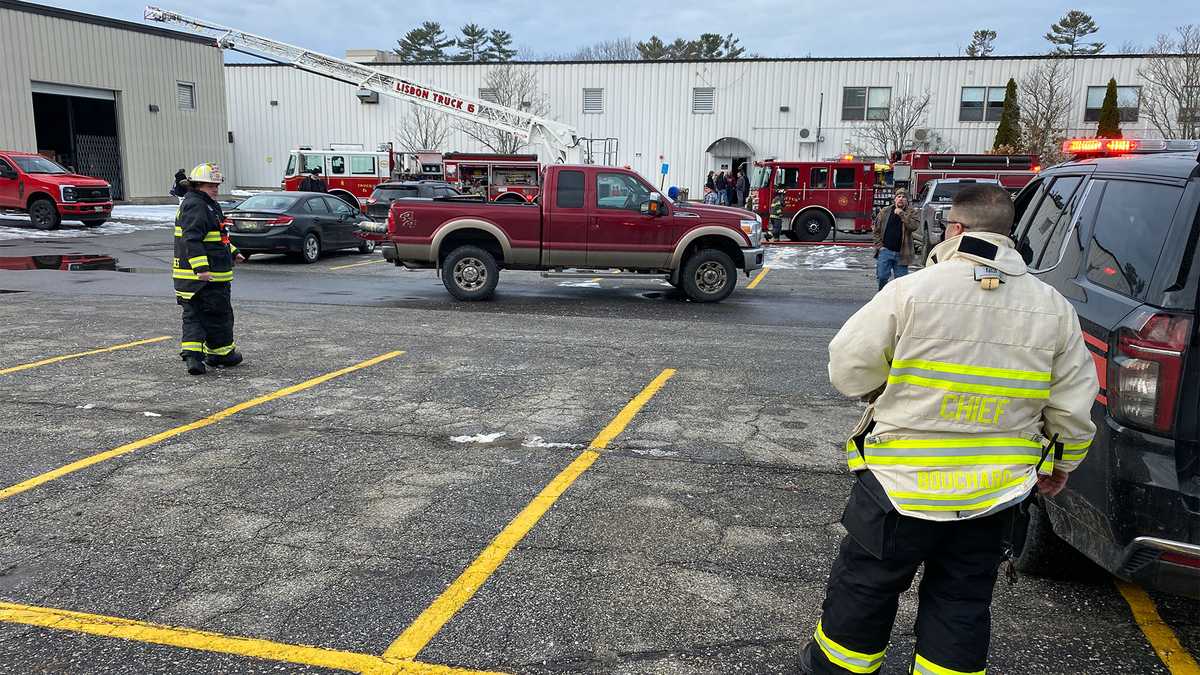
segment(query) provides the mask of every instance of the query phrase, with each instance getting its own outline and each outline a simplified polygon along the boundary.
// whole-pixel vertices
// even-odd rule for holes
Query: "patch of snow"
[[[146,411],[141,413],[143,414],[142,415],[146,417],[162,417],[162,415],[157,413]]]
[[[636,454],[641,455],[655,457],[669,457],[678,456],[678,452],[658,449],[643,449],[631,448],[630,451]]]
[[[472,436],[451,436],[450,440],[457,443],[490,443],[505,435],[505,432],[495,432],[488,434],[479,433]]]
[[[37,239],[61,239],[129,234],[140,231],[165,229],[173,227],[173,214],[166,222],[154,222],[145,220],[128,223],[117,221],[110,221],[98,227],[86,227],[72,221],[65,221],[58,230],[44,231],[33,228],[27,217],[14,216],[10,217],[0,217],[0,240]]]
[[[560,442],[550,442],[544,441],[542,437],[538,436],[531,436],[522,441],[522,447],[531,448],[582,448],[583,444]]]
[[[96,405],[92,403],[88,403],[88,404],[76,406],[76,409],[89,410],[93,409]]]
[[[559,287],[595,288],[600,288],[600,282],[588,280],[578,280],[574,281],[563,281],[558,284]]]
[[[179,204],[167,204],[163,205],[116,205],[113,210],[111,220],[118,221],[136,220],[169,221],[173,223],[179,208]]]

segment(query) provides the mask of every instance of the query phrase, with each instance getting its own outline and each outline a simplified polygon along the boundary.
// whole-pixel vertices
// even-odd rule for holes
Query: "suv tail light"
[[[1108,364],[1109,412],[1119,421],[1154,432],[1169,434],[1173,431],[1183,372],[1184,356],[1188,347],[1192,325],[1190,317],[1165,314],[1153,314],[1138,328],[1131,326],[1120,327],[1116,332],[1114,356]]]

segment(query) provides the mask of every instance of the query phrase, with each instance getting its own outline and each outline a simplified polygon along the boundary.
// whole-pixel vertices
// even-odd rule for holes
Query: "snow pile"
[[[450,440],[457,443],[491,443],[505,435],[505,432],[493,432],[495,433],[485,434],[481,433],[470,436],[465,435],[461,436],[451,436]]]

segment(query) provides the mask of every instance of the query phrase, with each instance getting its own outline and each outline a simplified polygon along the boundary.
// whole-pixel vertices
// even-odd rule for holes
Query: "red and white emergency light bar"
[[[1162,139],[1139,139],[1079,138],[1065,140],[1061,148],[1066,155],[1117,155],[1137,153],[1172,152],[1200,152],[1200,140]]]

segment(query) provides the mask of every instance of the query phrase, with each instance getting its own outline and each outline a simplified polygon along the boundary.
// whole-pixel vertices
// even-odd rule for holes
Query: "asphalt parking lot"
[[[120,271],[0,271],[0,433],[0,673],[330,672],[395,673],[788,673],[816,623],[827,573],[842,533],[838,520],[851,484],[839,442],[861,409],[832,390],[825,375],[826,343],[874,289],[867,251],[846,246],[773,249],[767,271],[719,305],[695,305],[664,284],[504,274],[493,303],[455,304],[432,273],[399,270],[373,256],[334,254],[309,267],[267,255],[239,267],[234,285],[238,345],[248,358],[244,367],[188,378],[177,356],[179,311],[170,296],[170,224],[149,218],[124,231],[44,237],[7,222],[0,235],[0,260],[82,253],[113,256]],[[1200,610],[1190,601],[1120,589],[1109,578],[1027,579],[996,586],[991,673],[1195,673],[1200,647]],[[907,672],[916,602],[904,597],[883,673]]]

